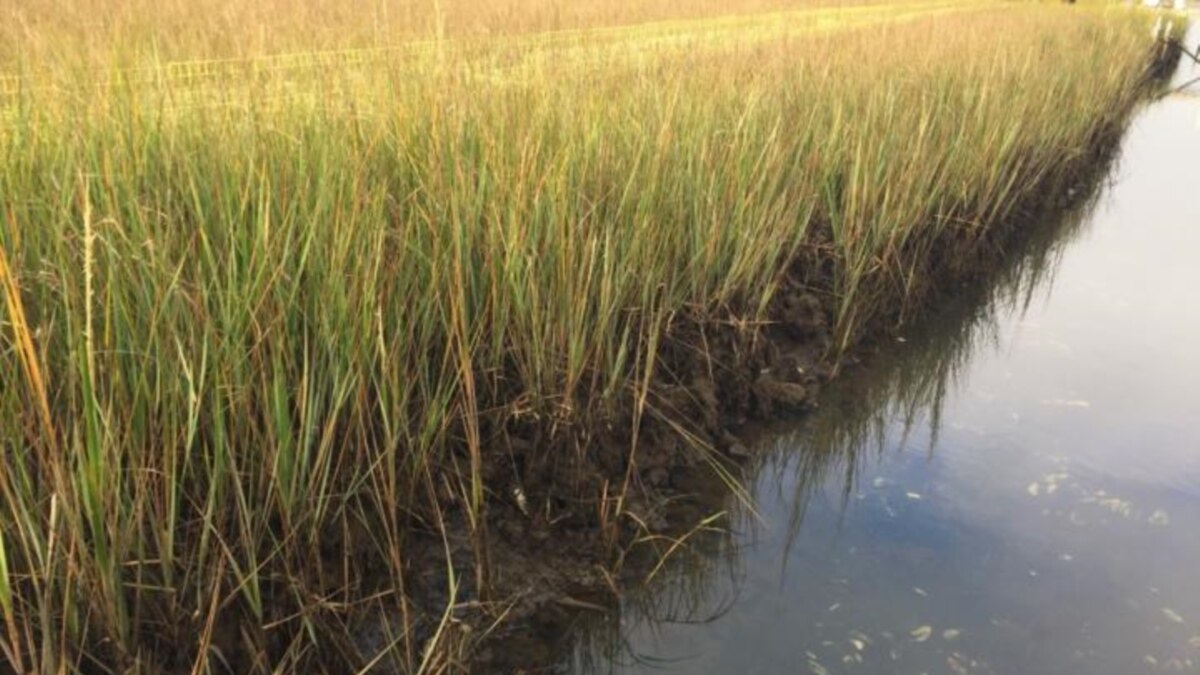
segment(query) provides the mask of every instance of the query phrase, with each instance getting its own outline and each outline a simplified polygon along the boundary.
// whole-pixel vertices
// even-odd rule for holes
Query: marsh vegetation
[[[466,579],[451,566],[446,578],[448,610],[428,623],[408,601],[411,537],[460,520],[475,542],[472,583],[485,585],[488,505],[509,498],[511,429],[541,429],[533,453],[588,453],[586,428],[629,419],[631,454],[665,348],[679,323],[722,322],[752,340],[788,270],[803,278],[831,316],[832,354],[849,347],[877,318],[902,316],[933,261],[983,238],[989,227],[1115,138],[1141,94],[1160,45],[1147,15],[1108,6],[1004,5],[958,0],[839,6],[754,0],[490,5],[377,3],[370,13],[299,0],[182,3],[6,1],[0,36],[0,492],[0,649],[18,672],[268,672],[318,668],[354,671],[385,659],[411,671],[449,669],[450,606]],[[400,618],[377,653],[358,653],[353,616],[365,605],[388,605]],[[627,469],[592,506],[597,521],[620,517],[627,492],[639,488]]]

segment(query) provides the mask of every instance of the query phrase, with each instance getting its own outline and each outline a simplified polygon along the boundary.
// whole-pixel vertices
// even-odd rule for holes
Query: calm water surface
[[[756,515],[743,508],[727,522],[734,533],[697,555],[681,554],[644,590],[624,599],[620,613],[585,629],[560,670],[581,673],[1065,673],[1093,675],[1200,671],[1200,249],[1200,97],[1176,95],[1148,107],[1135,119],[1109,181],[1089,204],[1062,223],[986,297],[967,298],[920,326],[872,365],[831,388],[821,411],[781,441],[753,479]],[[1185,64],[1176,81],[1200,75]]]

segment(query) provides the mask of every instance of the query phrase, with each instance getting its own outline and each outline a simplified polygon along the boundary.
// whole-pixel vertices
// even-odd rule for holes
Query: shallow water
[[[743,507],[725,523],[732,533],[678,554],[647,589],[627,596],[618,615],[584,625],[559,671],[582,673],[1076,673],[1089,675],[1200,671],[1200,275],[1200,96],[1176,95],[1146,107],[1136,118],[1108,182],[1086,206],[1056,224],[995,287],[945,307],[874,361],[829,389],[820,411],[781,439],[752,479],[755,514]],[[1200,75],[1200,69],[1183,64],[1176,82]]]

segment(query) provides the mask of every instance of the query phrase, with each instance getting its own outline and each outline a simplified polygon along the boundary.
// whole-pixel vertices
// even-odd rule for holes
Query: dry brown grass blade
[[[38,412],[47,442],[52,443],[57,439],[50,410],[46,379],[42,372],[20,293],[20,289],[8,260],[4,246],[0,243],[0,287],[4,290],[6,306],[12,328],[13,337],[30,392],[38,408]]]

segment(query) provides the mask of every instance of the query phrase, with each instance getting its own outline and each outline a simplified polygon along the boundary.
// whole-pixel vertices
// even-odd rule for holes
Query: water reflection
[[[1195,430],[1200,369],[1200,305],[1193,296],[1200,283],[1200,202],[1195,191],[1200,144],[1200,99],[1175,95],[1142,112],[1130,133],[1112,181],[1085,205],[1052,226],[1041,226],[990,284],[964,294],[827,392],[821,412],[781,437],[753,474],[756,514],[731,503],[728,533],[695,535],[645,590],[626,596],[618,614],[585,626],[560,671],[588,673],[683,672],[1089,673],[1200,672],[1200,434]]]

